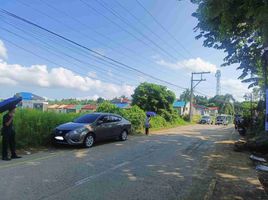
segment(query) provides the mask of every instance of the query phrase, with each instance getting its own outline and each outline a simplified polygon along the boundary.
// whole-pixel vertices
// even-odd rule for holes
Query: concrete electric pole
[[[191,90],[190,105],[190,122],[192,122],[193,114],[193,93],[194,89],[200,82],[205,81],[207,80],[205,79],[203,79],[203,74],[208,74],[211,72],[193,72],[191,76]],[[195,74],[196,75],[200,75],[200,78],[198,79],[194,79]]]

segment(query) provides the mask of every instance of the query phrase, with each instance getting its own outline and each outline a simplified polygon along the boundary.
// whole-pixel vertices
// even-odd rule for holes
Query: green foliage
[[[109,102],[105,102],[101,104],[100,104],[97,110],[97,112],[102,112],[113,113],[118,114],[122,116],[128,120],[132,123],[132,128],[134,132],[136,132],[142,129],[144,125],[145,119],[146,116],[144,111],[139,108],[138,106],[134,106],[131,108],[126,110],[118,108],[113,104]]]
[[[224,60],[225,62],[223,66],[229,65],[237,63],[241,66],[237,68],[243,71],[239,78],[244,80],[244,82],[250,83],[249,88],[263,83],[263,75],[262,70],[266,68],[262,63],[262,52],[263,48],[268,46],[268,5],[267,1],[253,0],[234,0],[230,1],[216,0],[190,0],[199,6],[193,15],[199,21],[194,31],[199,31],[199,35],[195,38],[204,38],[203,46],[210,47],[226,51],[227,55]],[[247,78],[249,74],[251,78]]]
[[[50,137],[52,132],[54,128],[63,123],[69,122],[82,114],[71,113],[67,113],[43,112],[38,110],[26,109],[17,109],[16,114],[14,120],[14,124],[16,132],[17,148],[37,147],[50,144]],[[126,110],[118,108],[110,102],[103,102],[98,108],[97,112],[105,112],[118,114],[129,120],[132,124],[132,129],[133,133],[142,131],[144,129],[144,125],[146,116],[143,110],[137,106],[133,106],[132,108]],[[161,113],[164,117],[159,115],[152,118],[151,122],[152,128],[166,128],[186,124],[185,121],[178,117],[177,112],[172,110],[169,112],[162,109]],[[0,122],[2,125],[2,115],[0,118]]]
[[[145,111],[152,111],[157,112],[161,109],[165,109],[165,110],[169,111],[172,109],[172,105],[175,100],[175,94],[171,91],[167,89],[167,87],[155,84],[145,82],[145,83],[140,84],[135,90],[133,95],[132,96],[133,100],[132,104],[138,106]]]
[[[183,92],[180,96],[180,101],[182,101],[189,102],[191,98],[191,93],[190,89],[187,89],[184,91]]]
[[[42,145],[46,145],[49,144],[51,134],[54,128],[60,124],[68,122],[73,120],[79,114],[66,114],[50,112],[44,112],[36,110],[24,109],[17,109],[16,114],[14,120],[14,124],[16,132],[16,136],[17,144],[18,148],[23,147],[34,147]],[[0,119],[2,125],[2,115]]]

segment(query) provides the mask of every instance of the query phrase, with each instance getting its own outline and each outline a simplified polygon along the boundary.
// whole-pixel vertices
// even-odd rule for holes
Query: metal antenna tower
[[[215,76],[217,80],[216,91],[216,95],[220,95],[221,93],[221,86],[220,82],[221,76],[221,71],[219,70],[217,70]]]

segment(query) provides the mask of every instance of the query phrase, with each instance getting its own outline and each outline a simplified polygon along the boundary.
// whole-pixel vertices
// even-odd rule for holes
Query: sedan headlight
[[[87,133],[87,129],[84,127],[82,128],[76,129],[70,132],[71,135],[76,136],[86,133]]]

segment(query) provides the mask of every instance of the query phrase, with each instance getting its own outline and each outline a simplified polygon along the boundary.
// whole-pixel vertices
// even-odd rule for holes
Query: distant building
[[[131,104],[131,100],[127,98],[116,98],[112,100],[111,99],[111,103],[116,104],[122,103],[125,104]]]
[[[207,111],[210,116],[216,116],[219,112],[219,108],[217,107],[207,107]]]
[[[81,109],[82,112],[95,112],[97,109],[97,105],[89,104],[88,105],[84,105]]]
[[[112,103],[117,107],[123,109],[127,109],[131,108],[131,105],[128,103]]]
[[[180,116],[182,116],[189,115],[190,111],[190,104],[189,102],[181,101],[177,101],[173,103],[173,108],[177,110]]]
[[[22,93],[17,93],[16,96],[18,96],[22,97],[22,100],[20,104],[18,105],[21,106],[23,108],[37,109],[38,110],[46,111],[48,107],[48,103],[45,98],[41,97],[31,93],[25,92],[20,92]]]
[[[73,113],[88,112],[92,112],[96,111],[97,107],[96,105],[86,104],[88,105],[77,105],[73,104],[63,105],[53,104],[48,106],[48,111],[53,111],[59,113]]]

